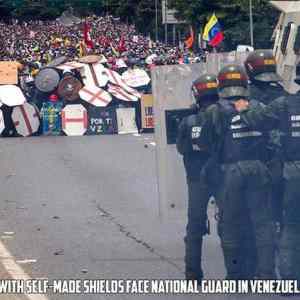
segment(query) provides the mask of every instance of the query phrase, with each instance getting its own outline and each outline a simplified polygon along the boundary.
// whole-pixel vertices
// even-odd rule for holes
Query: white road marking
[[[38,261],[35,259],[26,259],[22,260],[17,260],[16,263],[21,264],[26,264],[35,263]]]
[[[29,275],[16,263],[14,258],[9,251],[1,241],[0,243],[0,262],[3,266],[12,279],[19,280],[29,280],[31,279]],[[44,295],[34,294],[26,294],[28,295],[24,295],[27,299],[32,300],[49,300],[49,298]]]

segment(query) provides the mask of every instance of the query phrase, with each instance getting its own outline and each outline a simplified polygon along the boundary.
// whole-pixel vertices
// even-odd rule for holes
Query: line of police
[[[293,95],[287,94],[279,83],[280,79],[276,72],[276,63],[271,50],[258,50],[249,54],[244,66],[228,65],[221,70],[217,77],[209,74],[202,76],[192,84],[192,89],[198,108],[197,112],[183,120],[178,128],[177,149],[183,156],[189,192],[188,219],[185,241],[186,249],[185,261],[186,267],[186,278],[200,280],[204,278],[201,263],[203,237],[207,232],[207,207],[210,196],[214,196],[218,206],[218,229],[224,256],[228,279],[249,279],[253,278],[270,279],[279,276],[284,279],[300,279],[300,93]],[[276,253],[278,253],[279,273],[275,269]],[[300,76],[295,80],[300,86]]]

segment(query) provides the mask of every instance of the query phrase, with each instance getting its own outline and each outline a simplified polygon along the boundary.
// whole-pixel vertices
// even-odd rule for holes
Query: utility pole
[[[252,0],[249,0],[249,9],[250,25],[250,36],[251,44],[252,48],[254,46],[254,42],[253,27],[253,15],[252,4]]]
[[[158,0],[155,0],[155,37],[157,43],[158,40]]]

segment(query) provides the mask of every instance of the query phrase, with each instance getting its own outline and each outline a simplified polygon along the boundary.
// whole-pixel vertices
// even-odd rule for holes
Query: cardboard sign
[[[14,123],[15,127],[17,131],[20,135],[25,137],[30,136],[38,131],[40,125],[39,114],[37,107],[33,104],[25,103],[24,105],[18,106],[13,109],[12,115],[12,119]]]
[[[17,84],[18,82],[18,63],[16,62],[10,62],[0,61],[0,84],[9,85]]]
[[[135,109],[133,108],[117,108],[116,110],[117,116],[118,130],[118,134],[131,134],[138,133],[138,130],[136,125],[135,116]]]
[[[147,129],[154,129],[154,115],[153,110],[154,112],[153,101],[153,96],[152,94],[150,95],[143,95],[141,101],[141,114],[142,124],[142,128]]]
[[[83,105],[79,104],[76,104],[72,105],[67,105],[62,111],[62,128],[65,133],[69,136],[80,136],[84,135],[87,129],[87,111]]]
[[[115,108],[108,108],[90,107],[88,111],[89,120],[87,132],[88,135],[96,135],[111,134],[115,134],[118,132],[117,125],[117,121],[116,112]]]

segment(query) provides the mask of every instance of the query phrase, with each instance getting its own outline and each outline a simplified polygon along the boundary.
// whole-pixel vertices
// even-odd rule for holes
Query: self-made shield
[[[57,70],[56,70],[52,68],[43,68],[37,75],[35,79],[35,85],[38,90],[45,93],[49,93],[54,91],[58,86],[60,80],[60,76]]]
[[[81,99],[95,106],[100,107],[106,107],[112,100],[112,98],[110,94],[104,90],[96,86],[92,85],[93,86],[85,86],[81,89],[79,93]]]
[[[128,93],[132,94],[133,95],[138,98],[142,97],[141,96],[141,94],[135,89],[127,85],[123,79],[122,79],[121,75],[116,72],[106,68],[104,71],[108,77],[108,80],[115,85],[119,86]]]
[[[101,59],[101,57],[97,55],[90,55],[83,57],[79,59],[79,62],[86,64],[93,64],[99,62]]]
[[[183,117],[191,114],[190,106],[193,102],[191,90],[192,82],[207,71],[207,65],[202,64],[176,65],[158,67],[152,70],[152,85],[154,100],[155,132],[157,159],[157,172],[159,188],[160,208],[160,214],[164,217],[178,217],[178,212],[186,209],[187,199],[188,191],[187,193],[186,176],[182,156],[178,153],[175,145],[176,141],[178,126]]]
[[[60,82],[58,86],[58,90],[57,91],[59,96],[64,100],[70,101],[74,101],[78,99],[79,97],[79,92],[82,87],[82,85],[80,81],[75,77],[71,75],[66,75]]]
[[[39,113],[37,108],[34,104],[25,103],[25,104],[18,106],[16,106],[13,110],[12,115],[12,119],[14,123],[15,127],[17,131],[20,135],[25,137],[30,136],[38,131],[40,124]]]
[[[134,108],[117,108],[116,110],[117,116],[118,130],[118,134],[133,134],[138,133],[138,130],[136,124],[135,117],[136,117]]]
[[[87,130],[88,120],[87,111],[83,105],[79,104],[76,104],[72,105],[66,105],[62,111],[62,128],[66,135],[71,136],[80,136],[84,135]]]
[[[99,63],[95,63],[93,64],[85,64],[83,68],[80,71],[85,85],[94,85],[98,87],[105,87],[109,79],[105,71],[105,69],[103,65]]]
[[[116,85],[109,84],[108,87],[108,92],[113,95],[113,96],[119,100],[128,101],[126,102],[138,101],[138,99],[136,96],[129,93],[121,87]]]
[[[66,56],[63,56],[59,57],[53,60],[48,64],[45,66],[49,68],[54,68],[66,62],[67,62],[68,58]]]
[[[71,61],[73,62],[64,62],[64,63],[57,66],[56,69],[57,69],[65,71],[71,71],[77,69],[83,68],[85,64],[75,61]]]
[[[116,112],[115,108],[111,107],[107,108],[102,108],[90,106],[88,110],[88,118],[89,120],[87,134],[90,135],[114,134],[118,133],[117,121]]]
[[[14,62],[12,62],[0,61],[0,84],[10,85],[11,84],[17,84],[18,82],[18,63]]]
[[[4,86],[0,86],[0,101],[8,106],[15,106],[24,104],[26,101],[26,99],[22,91],[18,86],[12,85],[2,85]]]
[[[125,72],[122,74],[122,78],[127,85],[131,87],[135,88],[147,85],[150,83],[150,78],[146,71],[145,71],[141,69],[129,69],[129,70]]]

